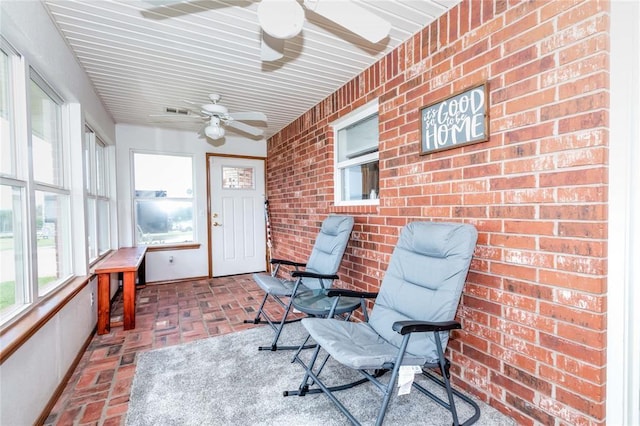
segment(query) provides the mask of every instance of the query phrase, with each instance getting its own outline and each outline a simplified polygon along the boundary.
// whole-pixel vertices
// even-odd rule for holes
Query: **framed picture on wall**
[[[421,142],[420,155],[428,154],[439,151],[450,149],[469,144],[487,141],[489,137],[488,94],[488,86],[486,81],[445,98],[435,102],[420,109],[420,120]]]

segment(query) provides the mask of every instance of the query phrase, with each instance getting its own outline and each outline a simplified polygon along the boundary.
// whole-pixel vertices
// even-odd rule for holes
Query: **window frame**
[[[31,174],[34,184],[43,187],[48,187],[62,189],[69,189],[69,181],[68,170],[64,167],[68,164],[67,158],[69,150],[69,141],[64,132],[65,121],[69,122],[65,112],[65,103],[62,97],[58,95],[52,87],[38,73],[33,67],[29,66],[29,77],[27,91],[27,95],[29,99],[27,111],[30,116],[34,107],[31,104],[31,83],[35,84],[51,101],[57,105],[56,114],[56,119],[57,125],[55,129],[56,133],[55,147],[57,151],[52,165],[54,169],[54,177],[52,182],[38,180],[33,173],[36,166],[34,156],[36,148],[34,145],[33,134],[33,119],[29,118],[29,144],[31,148],[30,167]]]
[[[160,151],[153,151],[132,149],[130,158],[131,166],[131,194],[132,204],[131,208],[132,220],[132,239],[134,245],[145,245],[149,247],[171,247],[197,244],[197,222],[196,218],[197,206],[197,200],[195,196],[195,154]],[[191,162],[191,188],[192,192],[191,197],[151,197],[137,196],[136,183],[136,169],[135,158],[137,154],[171,157],[178,157],[189,158]],[[190,202],[192,206],[191,219],[191,241],[161,241],[157,242],[154,240],[145,241],[139,237],[143,234],[142,228],[138,225],[138,213],[137,205],[139,201],[159,201]]]
[[[18,139],[26,140],[28,132],[25,128],[27,123],[26,98],[26,63],[24,58],[5,38],[0,35],[0,50],[7,55],[7,106],[8,110],[7,119],[8,131],[10,136],[11,162],[10,170],[4,172],[0,170],[0,185],[12,192],[17,188],[20,193],[19,219],[13,217],[16,212],[12,200],[12,230],[14,259],[17,259],[15,252],[17,247],[21,253],[20,260],[14,260],[14,298],[12,304],[0,309],[0,326],[4,325],[28,309],[34,300],[33,285],[31,285],[32,258],[31,235],[31,221],[28,210],[30,189],[29,174],[29,167],[25,165],[28,148],[26,143],[19,144]],[[14,229],[15,224],[20,225],[18,230]]]
[[[6,84],[7,118],[7,131],[9,139],[8,146],[10,153],[3,152],[3,158],[8,158],[11,163],[11,170],[2,170],[0,167],[0,176],[11,178],[18,179],[20,175],[18,156],[17,132],[16,123],[18,120],[16,108],[16,91],[14,87],[19,79],[19,73],[23,59],[19,53],[0,35],[0,51],[7,56],[7,65],[6,74],[7,80]],[[0,115],[0,119],[5,118]],[[5,83],[0,81],[1,84]]]
[[[34,301],[46,297],[70,281],[74,276],[72,223],[71,218],[72,206],[70,182],[70,170],[65,166],[69,163],[70,141],[67,129],[69,124],[68,109],[64,100],[54,89],[33,67],[28,66],[28,85],[25,94],[27,98],[27,114],[31,116],[33,109],[30,103],[31,95],[31,84],[34,84],[58,106],[56,113],[56,147],[58,151],[52,165],[58,168],[54,178],[54,182],[37,181],[33,173],[36,166],[34,159],[36,152],[33,139],[33,119],[29,119],[28,143],[30,153],[28,158],[29,180],[30,185],[28,211],[32,221],[31,225],[32,233],[36,238],[31,238],[35,262],[31,271]],[[42,276],[40,251],[38,250],[37,225],[36,221],[37,209],[36,193],[48,194],[64,201],[61,207],[64,214],[57,218],[55,227],[56,267],[56,277],[53,281],[40,285],[40,280],[47,278]]]
[[[86,243],[89,263],[91,266],[111,250],[111,243],[110,197],[109,182],[107,174],[110,164],[109,152],[106,144],[93,130],[90,125],[85,125],[83,144],[83,157],[85,164],[85,174],[83,182],[85,193],[86,237]],[[101,213],[101,206],[106,206],[106,211]],[[106,232],[100,232],[101,229],[106,229]]]
[[[346,206],[379,205],[379,190],[375,199],[347,200],[342,198],[343,180],[342,171],[351,167],[378,162],[378,171],[379,169],[379,128],[378,131],[378,142],[374,152],[366,152],[362,154],[339,162],[339,143],[340,145],[339,132],[342,130],[364,121],[375,115],[379,116],[379,108],[378,100],[376,99],[360,107],[343,117],[332,123],[331,126],[333,132],[334,150],[334,204],[337,206]],[[380,188],[378,174],[378,189]]]
[[[79,266],[75,264],[73,235],[81,229],[70,219],[74,210],[73,183],[71,179],[70,158],[72,145],[71,126],[73,113],[69,105],[29,62],[4,37],[0,36],[0,48],[9,59],[6,77],[1,84],[6,84],[8,112],[6,117],[12,152],[6,166],[0,173],[0,185],[9,191],[3,207],[11,209],[11,235],[13,239],[14,272],[5,275],[0,279],[3,283],[12,282],[15,290],[14,296],[4,300],[0,314],[0,331],[17,324],[45,300],[49,300],[73,283]],[[41,175],[41,181],[36,180],[34,170],[40,163],[35,159],[42,155],[51,155],[51,176]],[[52,109],[45,109],[46,115],[38,115],[39,108],[31,104],[32,100],[41,98],[46,102],[53,102]],[[34,147],[34,135],[43,138],[45,150],[40,151]],[[45,233],[44,223],[55,223],[47,232],[50,241],[43,241]],[[33,132],[40,124],[42,135]],[[35,120],[40,117],[46,117],[40,123]]]

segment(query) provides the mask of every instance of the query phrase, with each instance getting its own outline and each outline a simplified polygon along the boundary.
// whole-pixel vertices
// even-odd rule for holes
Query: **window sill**
[[[68,283],[26,311],[26,313],[16,320],[10,323],[0,331],[0,365],[7,359],[21,346],[53,317],[89,283],[91,276],[83,276],[74,278]]]
[[[186,244],[162,245],[147,245],[147,252],[163,251],[184,250],[192,250],[201,248],[201,243],[184,243]]]
[[[330,213],[338,213],[361,214],[378,214],[380,205],[376,204],[367,204],[365,205],[342,205],[334,206],[330,207]]]
[[[111,255],[114,251],[115,250],[109,250],[105,252],[100,254],[97,258],[89,262],[89,268],[91,274],[95,268],[95,266],[99,264],[102,260]]]

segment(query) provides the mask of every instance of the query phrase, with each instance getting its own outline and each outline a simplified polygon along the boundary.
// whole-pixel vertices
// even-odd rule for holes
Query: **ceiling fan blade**
[[[254,121],[267,122],[267,117],[264,113],[258,112],[235,112],[228,115],[235,120],[248,121]]]
[[[387,21],[350,1],[305,0],[303,5],[309,10],[341,26],[368,41],[375,44],[379,42],[388,36],[392,25]]]
[[[190,105],[197,106],[199,109],[202,104],[203,103],[199,103],[188,100],[184,100],[181,102],[183,102]]]
[[[261,50],[261,61],[276,61],[284,57],[284,49],[285,39],[278,39],[269,35],[266,32],[262,31]]]
[[[156,7],[166,6],[170,6],[174,4],[181,3],[185,0],[143,0],[144,2]]]
[[[230,120],[224,124],[228,127],[230,127],[243,132],[249,134],[253,136],[263,136],[263,130],[257,128],[238,121]]]
[[[230,6],[230,5],[218,2],[214,2],[210,0],[143,0],[144,2],[153,6],[149,9],[141,11],[142,16],[148,19],[161,20],[173,18],[198,13]],[[246,6],[247,1],[240,1],[238,6]]]
[[[156,118],[167,118],[188,119],[197,119],[201,120],[205,118],[201,116],[193,114],[150,114],[149,117]]]
[[[199,129],[197,133],[198,137],[202,139],[202,138],[206,139],[205,129],[208,125],[208,123],[204,123]]]
[[[202,103],[197,103],[192,101],[186,100],[181,101],[183,102],[190,105],[196,106],[196,108],[185,108],[189,113],[191,115],[196,115],[201,116],[205,113],[202,108]]]

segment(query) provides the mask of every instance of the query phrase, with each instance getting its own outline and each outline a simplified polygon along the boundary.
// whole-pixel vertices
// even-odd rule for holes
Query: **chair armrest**
[[[270,260],[271,265],[272,264],[277,264],[288,265],[298,267],[305,267],[307,263],[303,263],[292,261],[281,259],[275,259],[275,258]]]
[[[414,332],[434,332],[449,331],[455,329],[462,329],[461,324],[455,321],[436,322],[416,321],[409,320],[407,321],[398,321],[393,324],[393,330],[402,335]]]
[[[335,274],[322,274],[304,271],[292,271],[291,274],[292,278],[293,277],[312,278],[338,280],[339,276]]]
[[[332,297],[341,296],[350,297],[371,298],[376,298],[378,294],[377,292],[365,292],[353,290],[336,288],[332,288],[325,290],[326,297]]]

